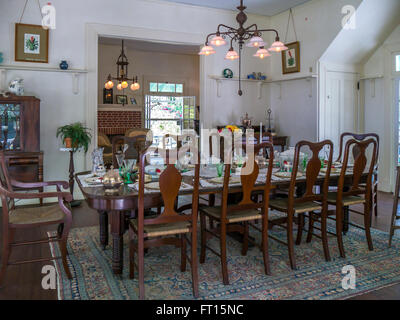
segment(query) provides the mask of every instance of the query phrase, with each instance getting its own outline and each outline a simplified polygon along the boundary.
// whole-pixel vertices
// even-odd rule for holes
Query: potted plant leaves
[[[57,138],[60,137],[64,144],[66,148],[72,148],[74,153],[79,150],[82,149],[87,153],[89,145],[91,141],[92,136],[89,128],[85,127],[81,122],[77,122],[75,123],[59,127],[56,134]]]

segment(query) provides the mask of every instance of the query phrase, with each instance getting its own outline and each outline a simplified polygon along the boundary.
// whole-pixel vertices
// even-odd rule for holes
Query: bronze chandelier
[[[129,63],[127,58],[124,52],[124,40],[122,40],[122,44],[121,53],[118,58],[116,63],[117,65],[117,76],[113,77],[109,74],[106,81],[105,86],[106,89],[111,89],[114,85],[113,80],[117,80],[117,90],[123,90],[129,86],[128,81],[131,81],[132,83],[130,87],[132,91],[137,91],[140,87],[137,76],[130,78],[128,76],[128,67]]]
[[[207,56],[215,53],[213,46],[222,46],[228,44],[227,39],[230,39],[230,48],[225,57],[228,60],[234,60],[239,59],[239,88],[238,93],[240,97],[244,93],[241,89],[241,53],[243,46],[247,40],[249,40],[246,46],[255,48],[259,48],[254,56],[263,59],[271,55],[269,52],[279,52],[289,49],[280,41],[278,31],[274,29],[259,29],[256,23],[245,28],[244,25],[247,20],[247,14],[243,11],[247,8],[243,4],[243,0],[240,0],[240,4],[237,8],[239,12],[236,17],[236,21],[240,24],[238,28],[231,27],[223,24],[219,24],[216,32],[208,35],[204,46],[198,54]],[[262,36],[262,32],[275,32],[275,41],[268,50],[265,49],[266,43],[261,36]],[[239,47],[239,54],[233,48],[233,42],[237,42]]]

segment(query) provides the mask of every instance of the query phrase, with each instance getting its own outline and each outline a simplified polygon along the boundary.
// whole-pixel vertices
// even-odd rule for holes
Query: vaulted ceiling
[[[278,14],[291,8],[309,1],[310,0],[244,0],[244,5],[247,7],[246,12],[268,16],[272,16]],[[224,9],[236,11],[236,7],[240,4],[240,0],[164,0],[164,1],[180,3],[205,7]]]

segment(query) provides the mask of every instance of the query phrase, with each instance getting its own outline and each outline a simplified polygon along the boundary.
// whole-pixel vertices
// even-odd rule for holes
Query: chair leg
[[[71,226],[71,222],[68,222],[63,224],[63,229],[61,238],[59,242],[62,259],[63,266],[68,278],[68,279],[72,279],[72,275],[68,266],[67,259],[68,252],[67,249],[67,243],[69,231]]]
[[[130,227],[129,232],[129,273],[129,277],[130,279],[134,279],[135,268],[134,264],[135,258],[135,249],[134,238],[134,234],[133,229],[132,231]]]
[[[378,216],[378,184],[376,183],[374,187],[373,202],[373,210],[376,217]]]
[[[181,272],[185,272],[186,270],[186,263],[187,259],[186,254],[186,238],[185,234],[181,234],[181,268]]]
[[[221,222],[220,237],[220,247],[221,263],[223,280],[223,284],[225,285],[229,285],[229,279],[227,266],[226,247],[226,224]]]
[[[191,247],[191,268],[192,278],[193,296],[197,299],[199,295],[198,282],[198,271],[197,250],[197,232],[192,232]]]
[[[245,222],[244,223],[244,229],[243,238],[242,251],[242,255],[245,256],[247,255],[248,247],[248,243],[249,229],[249,225],[247,221]]]
[[[143,235],[139,234],[138,237],[138,253],[137,251],[138,257],[138,263],[139,291],[139,299],[144,301],[145,297],[144,276],[144,240]]]
[[[309,212],[308,217],[308,224],[309,222],[307,238],[306,242],[309,243],[312,241],[313,232],[314,228],[314,214],[313,212]]]
[[[289,213],[288,212],[287,227],[287,235],[288,247],[288,251],[290,263],[292,269],[295,270],[297,269],[295,260],[294,249],[293,229],[293,214]]]
[[[373,244],[370,231],[370,224],[372,213],[369,207],[369,203],[366,201],[364,205],[364,224],[367,241],[369,250],[372,251],[373,251]]]
[[[200,214],[201,233],[201,247],[200,262],[202,265],[205,261],[206,251],[206,218],[204,214]]]
[[[262,222],[262,250],[264,263],[264,267],[266,275],[271,275],[271,273],[269,261],[269,257],[268,238],[268,219],[267,217],[263,217]]]
[[[327,208],[324,208],[321,213],[321,229],[322,243],[324,252],[325,260],[327,261],[331,261],[328,244],[327,227],[327,216],[328,216],[327,212]]]
[[[6,273],[10,254],[9,235],[9,231],[8,226],[4,227],[3,228],[3,237],[2,256],[2,261],[0,273],[0,287],[2,287],[4,283]]]
[[[349,229],[349,208],[348,206],[343,208],[343,220],[342,224],[343,234],[345,234],[346,235]]]
[[[298,217],[298,229],[297,234],[296,245],[300,245],[301,243],[303,231],[304,225],[304,214],[299,214]]]
[[[336,232],[338,245],[340,253],[341,258],[345,258],[345,253],[343,243],[342,233],[343,231],[342,223],[343,219],[343,207],[338,208],[337,206],[336,213]]]

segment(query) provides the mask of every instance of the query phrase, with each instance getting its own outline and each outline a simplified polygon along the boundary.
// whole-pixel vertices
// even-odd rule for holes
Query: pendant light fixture
[[[253,24],[247,27],[243,27],[247,20],[247,14],[243,11],[247,8],[243,4],[243,0],[240,0],[240,4],[237,8],[239,12],[236,17],[236,21],[240,25],[236,28],[222,24],[218,25],[216,32],[208,35],[205,44],[199,53],[199,55],[210,55],[216,52],[213,46],[221,46],[227,44],[227,39],[230,38],[230,48],[225,57],[228,60],[234,60],[239,59],[239,88],[238,93],[241,97],[243,93],[241,89],[241,51],[246,41],[249,40],[245,46],[258,49],[254,56],[263,59],[266,57],[270,56],[269,51],[274,52],[281,52],[288,49],[280,40],[277,30],[273,29],[259,29],[257,25]],[[275,40],[269,49],[265,49],[266,43],[262,37],[263,32],[275,32]],[[239,52],[236,52],[233,48],[233,42],[238,42]]]
[[[140,85],[139,85],[137,76],[129,79],[128,72],[128,67],[129,63],[127,58],[124,52],[124,40],[122,40],[122,44],[121,53],[118,58],[116,63],[117,65],[117,76],[113,77],[109,74],[105,83],[105,89],[109,89],[113,88],[114,84],[113,80],[117,80],[117,90],[122,90],[128,88],[129,82],[133,82],[132,83],[129,88],[133,91],[140,89]]]

